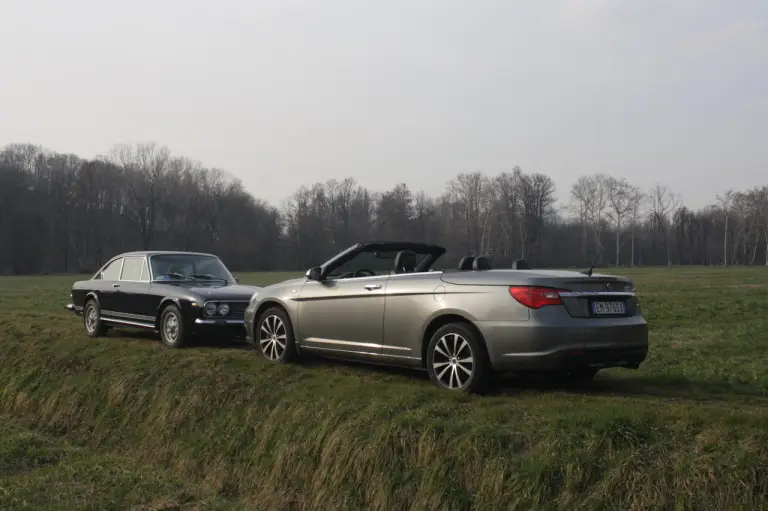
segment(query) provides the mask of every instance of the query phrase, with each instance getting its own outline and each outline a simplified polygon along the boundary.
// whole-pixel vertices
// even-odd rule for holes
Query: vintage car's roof
[[[131,252],[122,253],[114,257],[139,256],[168,255],[194,255],[214,257],[219,257],[213,254],[196,252],[178,251],[133,251]]]

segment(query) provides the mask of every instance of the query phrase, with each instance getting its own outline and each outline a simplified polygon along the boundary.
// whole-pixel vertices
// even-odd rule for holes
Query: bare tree
[[[649,194],[650,200],[651,213],[657,225],[662,231],[666,251],[668,267],[672,265],[672,261],[669,243],[668,234],[669,217],[679,206],[680,202],[678,197],[670,187],[657,185],[651,189]]]
[[[721,195],[716,196],[724,224],[723,239],[723,265],[728,266],[728,252],[727,248],[728,236],[728,219],[733,202],[734,196],[734,191],[730,189]]]
[[[631,256],[630,265],[634,267],[635,265],[635,244],[637,225],[638,221],[643,215],[643,209],[646,204],[647,196],[639,187],[632,187],[630,194],[631,207],[630,211],[631,233]]]
[[[579,178],[572,188],[571,193],[571,198],[575,203],[583,222],[583,243],[585,248],[586,236],[586,228],[588,224],[593,230],[595,244],[598,251],[602,249],[601,236],[606,213],[606,209],[608,202],[608,189],[610,178],[603,174],[596,174],[591,176],[584,176]],[[586,249],[583,247],[583,255],[586,257]]]
[[[619,267],[620,261],[620,238],[622,229],[624,229],[630,215],[632,207],[632,186],[624,179],[609,178],[606,183],[608,199],[608,217],[612,223],[615,230],[616,256],[615,264]]]

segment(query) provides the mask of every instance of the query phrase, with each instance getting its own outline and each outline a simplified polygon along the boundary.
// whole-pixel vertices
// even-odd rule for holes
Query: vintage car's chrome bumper
[[[66,305],[66,309],[71,312],[78,315],[82,313],[82,310],[76,307],[74,304],[71,303]]]
[[[198,318],[194,320],[196,325],[244,325],[244,319],[208,319]]]

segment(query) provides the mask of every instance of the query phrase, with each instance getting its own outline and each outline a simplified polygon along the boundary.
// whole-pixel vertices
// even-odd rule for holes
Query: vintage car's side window
[[[119,280],[122,264],[122,258],[118,258],[108,265],[101,273],[101,280]]]
[[[150,278],[149,267],[145,260],[142,266],[141,278],[139,279],[143,282],[150,282]]]
[[[123,265],[122,274],[119,280],[128,281],[141,281],[142,270],[144,263],[144,258],[138,257],[126,257]]]

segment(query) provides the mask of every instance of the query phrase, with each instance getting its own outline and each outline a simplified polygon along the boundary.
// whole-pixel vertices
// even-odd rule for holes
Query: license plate
[[[593,311],[595,315],[620,315],[626,313],[626,307],[625,303],[621,301],[615,302],[593,302]]]

